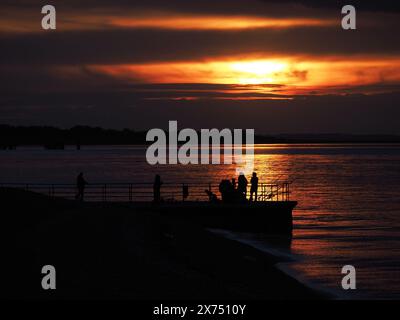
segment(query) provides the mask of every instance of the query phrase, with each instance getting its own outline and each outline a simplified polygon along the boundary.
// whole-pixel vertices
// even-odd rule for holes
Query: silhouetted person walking
[[[257,201],[258,182],[258,178],[256,172],[253,172],[252,177],[250,183],[251,181],[250,197],[250,201],[253,201],[253,192],[255,195],[254,201]]]
[[[241,173],[238,178],[238,185],[237,190],[240,195],[243,199],[246,199],[247,193],[247,188],[248,182],[246,178],[243,173]]]
[[[155,177],[154,183],[153,186],[153,191],[154,201],[155,203],[159,203],[161,200],[161,188],[162,182],[160,177],[161,176],[157,174]]]
[[[76,185],[77,189],[78,193],[77,191],[76,199],[82,201],[84,200],[84,194],[85,186],[89,183],[84,179],[82,171],[77,177]]]

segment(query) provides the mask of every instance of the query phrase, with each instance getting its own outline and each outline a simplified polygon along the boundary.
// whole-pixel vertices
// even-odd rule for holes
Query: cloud
[[[384,0],[379,1],[373,0],[353,0],[350,2],[347,0],[326,0],[322,1],[316,0],[282,0],[281,3],[294,3],[301,4],[305,6],[316,8],[341,8],[346,5],[350,4],[356,7],[356,9],[365,11],[382,12],[400,12],[400,5],[398,1]],[[273,0],[262,0],[266,3],[274,2]]]
[[[357,9],[358,30],[345,32],[340,26],[342,1],[320,1],[203,0],[199,1],[177,0],[157,0],[137,1],[125,0],[105,1],[54,0],[59,24],[56,31],[47,32],[40,29],[42,1],[27,0],[17,1],[3,0],[0,5],[0,40],[2,44],[0,52],[0,119],[12,123],[74,125],[80,123],[106,126],[143,128],[164,125],[168,119],[178,119],[184,126],[253,127],[262,132],[370,132],[390,133],[399,131],[399,95],[390,91],[399,91],[399,71],[400,45],[396,31],[400,28],[399,4],[392,1],[352,1]],[[233,82],[257,81],[262,68],[254,73],[253,62],[261,59],[294,61],[288,69],[270,72],[271,84],[265,79],[261,79],[262,85],[242,86]],[[207,68],[207,64],[238,60],[245,67],[234,77]],[[155,16],[158,20],[154,24],[150,23]],[[226,84],[228,77],[232,83]]]
[[[2,47],[0,54],[0,64],[11,65],[20,65],[33,64],[40,65],[63,64],[119,64],[161,61],[192,61],[223,56],[254,55],[309,55],[313,56],[324,55],[379,55],[398,55],[400,51],[400,43],[397,38],[397,33],[382,29],[362,30],[355,32],[345,32],[340,29],[319,29],[297,28],[288,30],[274,31],[269,30],[235,31],[207,31],[133,30],[120,30],[69,32],[58,32],[43,34],[34,34],[19,36],[0,36]]]

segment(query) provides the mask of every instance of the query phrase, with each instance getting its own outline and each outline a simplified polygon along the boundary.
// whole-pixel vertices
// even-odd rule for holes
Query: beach
[[[306,287],[277,269],[275,265],[283,260],[248,246],[216,235],[193,223],[164,217],[157,213],[133,211],[128,205],[107,203],[89,203],[53,198],[21,190],[0,188],[0,200],[3,207],[1,229],[4,236],[2,298],[45,299],[125,299],[159,301],[213,299],[279,300],[286,299],[321,299],[329,297]],[[43,290],[41,286],[42,275],[41,270],[44,265],[53,265],[56,270],[56,290]]]

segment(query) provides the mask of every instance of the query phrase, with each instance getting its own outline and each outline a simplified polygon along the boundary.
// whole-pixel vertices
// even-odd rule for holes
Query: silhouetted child
[[[206,193],[208,197],[210,202],[213,203],[215,203],[219,201],[219,200],[216,195],[217,194],[215,194],[209,190],[207,189],[205,189],[205,193]]]
[[[85,186],[89,183],[84,179],[82,171],[77,177],[76,185],[78,192],[76,196],[76,199],[82,201],[84,200],[84,194]]]
[[[257,201],[258,182],[258,178],[256,172],[253,172],[252,177],[250,183],[251,181],[250,197],[250,201],[253,201],[253,192],[255,195],[254,201]]]
[[[153,186],[153,191],[154,201],[155,203],[159,203],[161,200],[161,185],[163,184],[161,180],[160,175],[157,174],[155,177],[154,183]]]
[[[248,182],[246,178],[243,173],[241,173],[238,178],[238,186],[237,190],[240,195],[243,199],[246,199],[247,195],[247,188]]]

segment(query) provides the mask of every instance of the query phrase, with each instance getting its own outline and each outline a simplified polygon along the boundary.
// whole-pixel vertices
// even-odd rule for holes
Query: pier
[[[219,184],[166,183],[162,184],[161,193],[162,201],[158,203],[153,203],[153,183],[92,183],[87,185],[84,198],[85,202],[110,204],[119,203],[127,206],[136,211],[154,213],[167,217],[173,217],[179,220],[186,220],[209,227],[216,228],[238,229],[246,231],[253,231],[291,234],[293,225],[292,211],[298,202],[290,200],[290,182],[279,182],[271,184],[259,183],[257,201],[244,201],[236,203],[210,202],[206,190],[210,191],[219,196]],[[31,183],[2,183],[0,188],[14,188],[44,194],[51,198],[61,198],[74,200],[77,192],[75,184]]]
[[[153,199],[153,183],[112,183],[108,182],[102,183],[89,183],[85,188],[85,201],[94,202],[151,202]],[[163,183],[161,190],[161,195],[164,202],[183,202],[187,201],[204,202],[208,202],[208,198],[205,189],[219,195],[219,184],[173,183]],[[0,183],[0,188],[15,188],[45,194],[50,197],[58,197],[73,200],[77,192],[76,184],[66,183]],[[289,201],[290,197],[290,182],[279,182],[271,184],[260,183],[258,187],[258,191],[257,202],[284,201]],[[250,187],[249,186],[247,194],[249,194]]]

